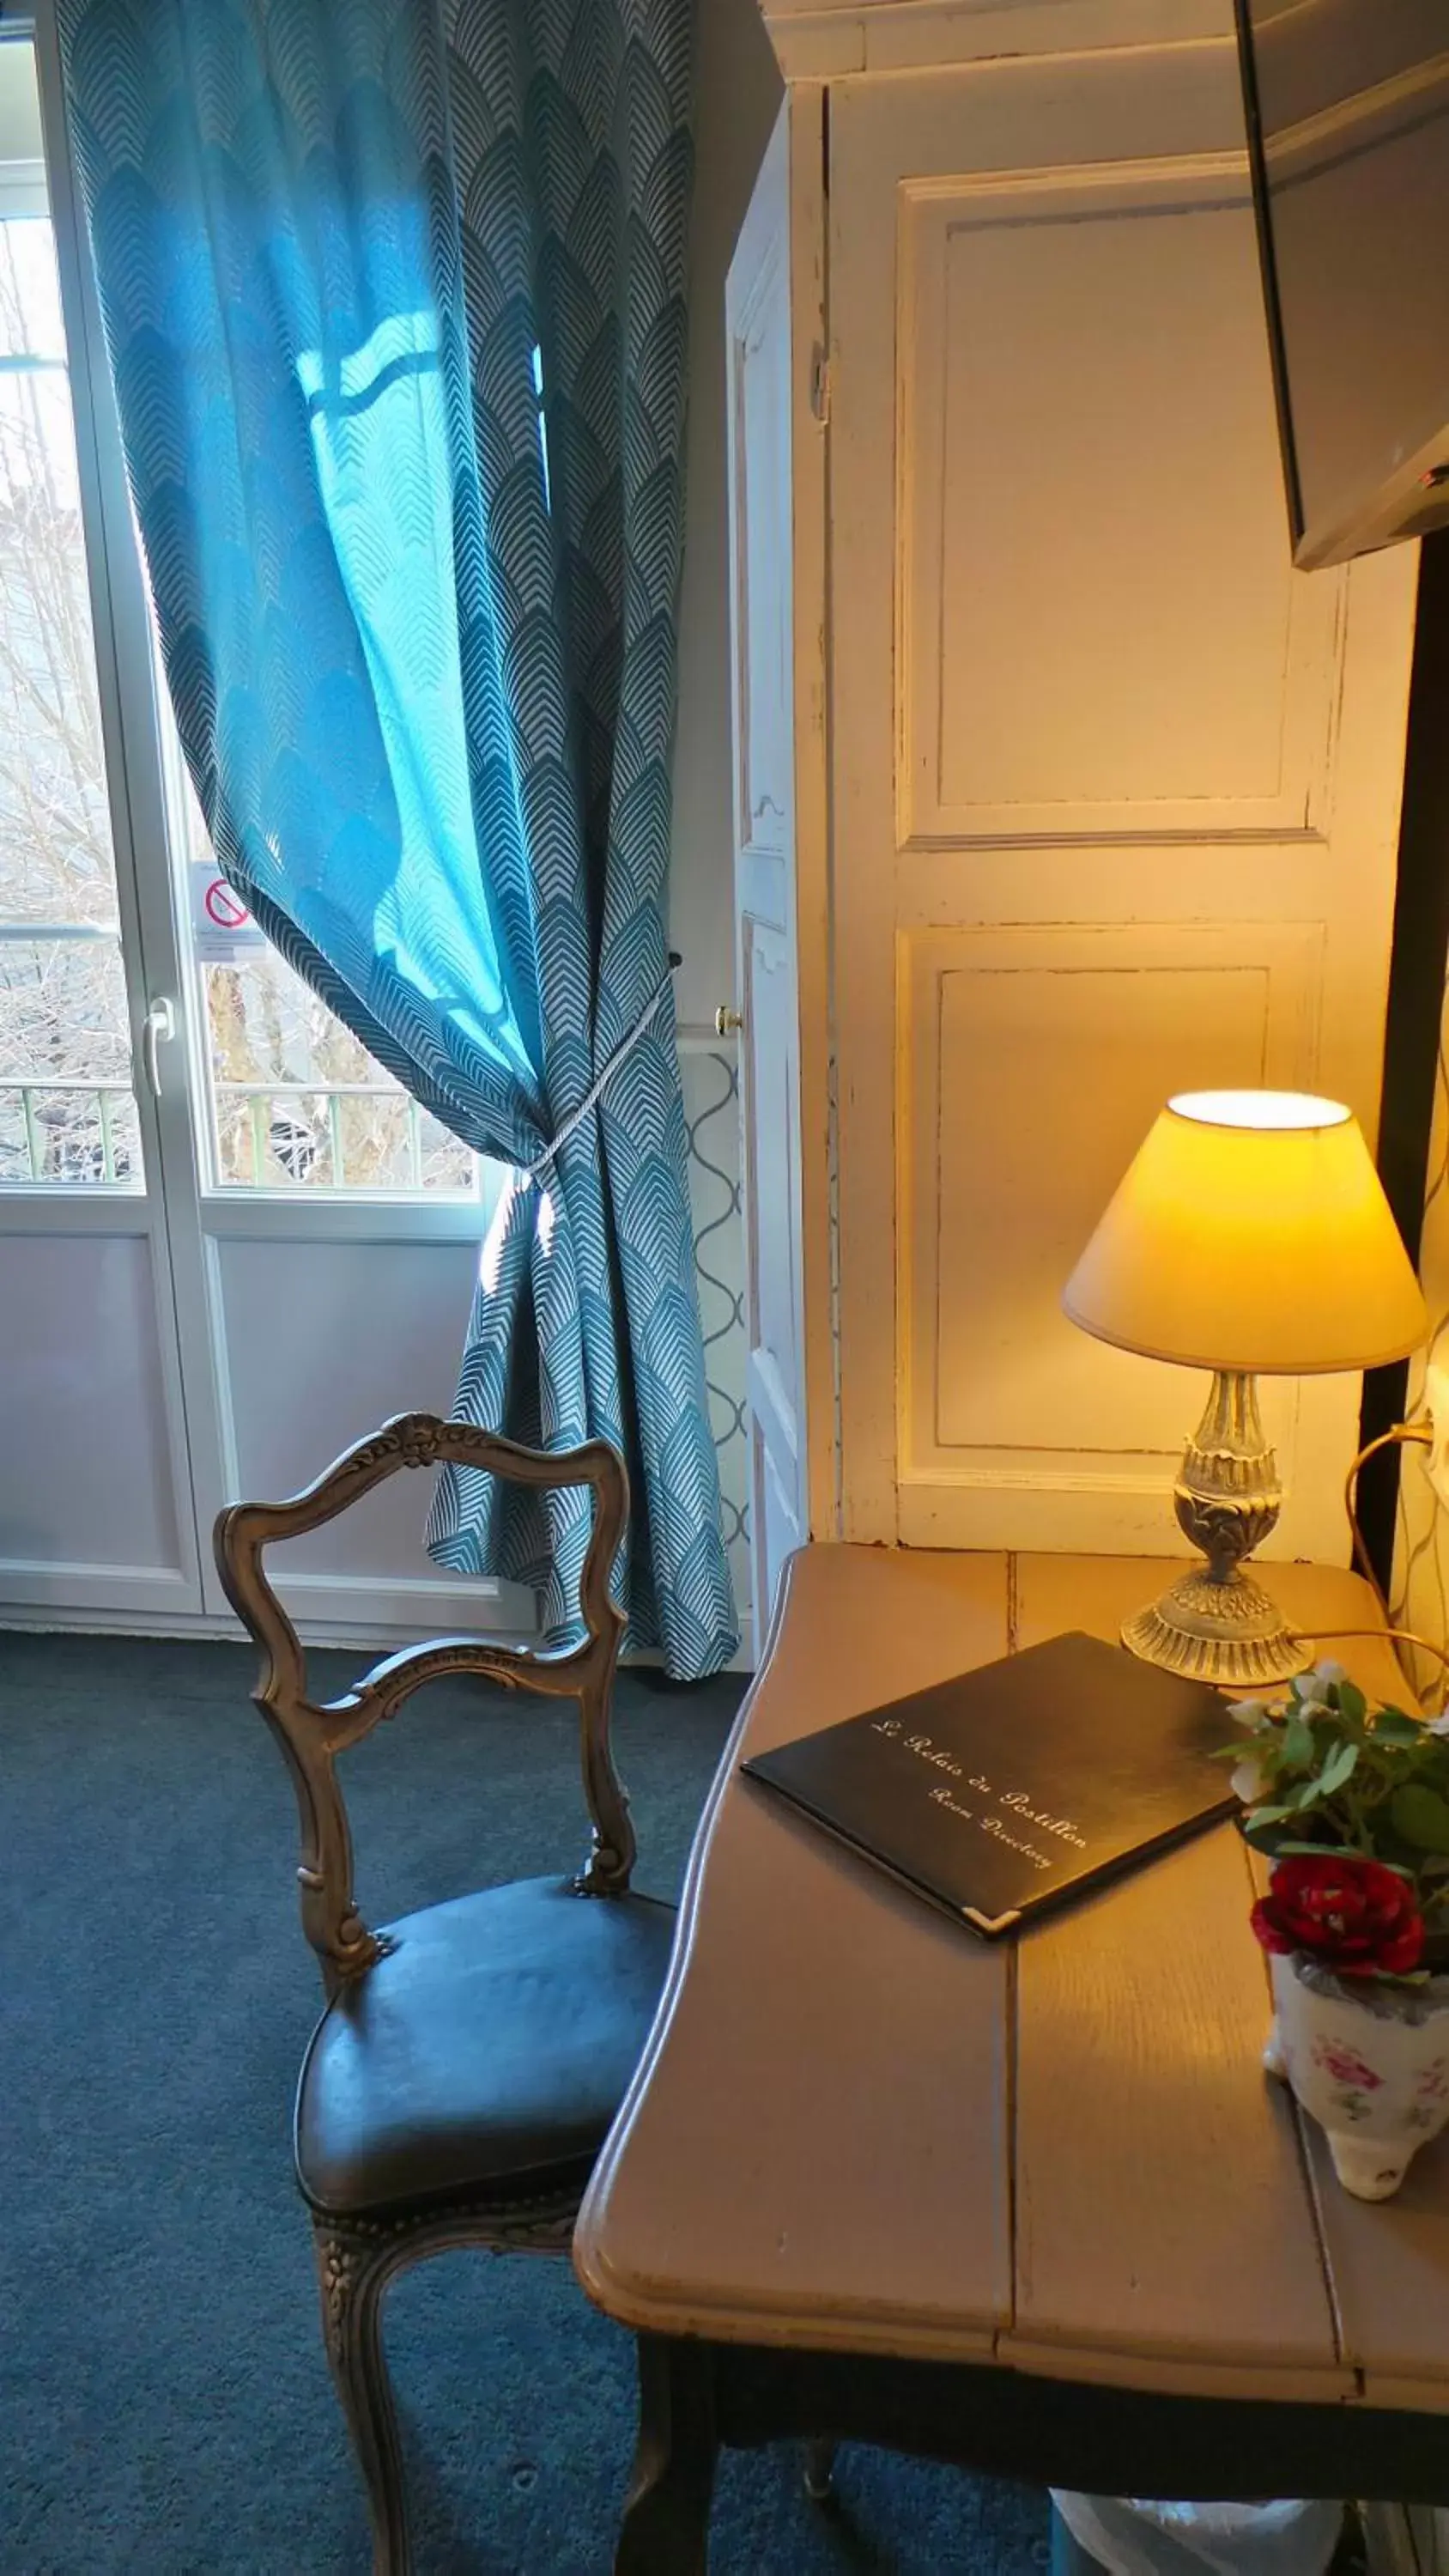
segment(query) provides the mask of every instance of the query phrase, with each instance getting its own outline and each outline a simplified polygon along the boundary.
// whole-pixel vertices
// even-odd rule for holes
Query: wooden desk
[[[694,1847],[673,1963],[653,2033],[580,2213],[574,2259],[588,2294],[641,2337],[641,2445],[616,2566],[620,2576],[693,2576],[702,2566],[716,2446],[797,2434],[871,2439],[1043,2483],[1165,2495],[1352,2494],[1449,2501],[1449,2162],[1449,2137],[1421,2153],[1398,2200],[1371,2208],[1340,2192],[1317,2132],[1259,2066],[1268,2015],[1263,1964],[1247,1925],[1250,1858],[1232,1826],[1217,1829],[1013,1942],[980,1945],[735,1774],[740,1757],[1074,1626],[1114,1637],[1122,1613],[1157,1590],[1169,1569],[1149,1561],[892,1552],[827,1545],[791,1561],[763,1665],[739,1716]],[[1304,1633],[1381,1626],[1368,1587],[1346,1572],[1274,1566],[1273,1587]],[[1405,1695],[1389,1642],[1380,1634],[1328,1645],[1373,1695]]]

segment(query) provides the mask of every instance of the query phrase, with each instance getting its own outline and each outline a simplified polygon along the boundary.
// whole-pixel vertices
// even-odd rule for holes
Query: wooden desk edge
[[[615,2322],[637,2333],[795,2351],[808,2350],[951,2362],[991,2363],[997,2356],[997,2332],[989,2325],[974,2327],[952,2321],[933,2331],[914,2316],[907,2331],[893,2311],[852,2308],[833,2313],[824,2305],[812,2311],[807,2329],[801,2323],[796,2303],[781,2303],[777,2309],[758,2296],[747,2309],[711,2302],[694,2291],[682,2298],[662,2296],[634,2277],[617,2277],[597,2242],[584,2246],[575,2238],[574,2265],[587,2295]]]
[[[1139,2394],[1314,2404],[1363,2403],[1449,2413],[1449,2389],[1380,2381],[1366,2391],[1350,2366],[1318,2371],[1306,2366],[1240,2366],[1199,2358],[1078,2347],[991,2329],[944,2324],[935,2330],[914,2314],[907,2328],[889,2312],[816,2310],[804,2326],[794,2305],[773,2311],[758,2298],[745,2310],[699,2298],[664,2298],[635,2280],[617,2280],[600,2248],[595,2244],[574,2254],[586,2293],[616,2322],[637,2333],[795,2351],[842,2352],[918,2362],[994,2364],[1030,2376],[1114,2388]]]
[[[1188,2356],[1095,2345],[1089,2348],[1006,2331],[997,2338],[997,2363],[1027,2375],[1116,2388],[1146,2395],[1180,2395],[1214,2399],[1329,2404],[1356,2400],[1360,2394],[1357,2376],[1347,2364],[1318,2370],[1310,2365],[1237,2364],[1215,2361],[1209,2355]]]
[[[686,2331],[656,2312],[645,2285],[615,2272],[603,2247],[613,2178],[663,2046],[686,1973],[698,1911],[700,1889],[720,1807],[734,1776],[737,1752],[772,1664],[799,1569],[809,1550],[794,1550],[784,1567],[760,1660],[739,1708],[692,1843],[670,1961],[656,2014],[632,2079],[596,2163],[577,2219],[573,2241],[574,2268],[588,2296],[617,2321],[642,2330]]]
[[[1369,2371],[1364,2374],[1362,2402],[1371,2408],[1401,2410],[1449,2416],[1449,2380],[1440,2382],[1399,2378],[1386,2373]]]

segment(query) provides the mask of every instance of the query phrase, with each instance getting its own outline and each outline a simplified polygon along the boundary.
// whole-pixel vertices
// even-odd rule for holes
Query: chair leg
[[[805,2461],[803,2481],[806,2495],[813,2502],[819,2504],[827,2502],[834,2492],[834,2467],[838,2446],[834,2437],[817,2437],[808,2441],[805,2447]]]
[[[373,2534],[375,2576],[408,2576],[409,2558],[401,2453],[395,2410],[382,2347],[380,2317],[381,2296],[395,2263],[395,2250],[386,2237],[375,2240],[319,2219],[314,2225],[324,2340],[330,2368],[366,2487]]]

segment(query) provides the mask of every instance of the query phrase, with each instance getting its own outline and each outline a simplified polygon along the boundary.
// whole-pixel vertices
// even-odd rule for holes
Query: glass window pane
[[[469,1149],[428,1113],[419,1112],[419,1123],[423,1188],[439,1192],[467,1193],[472,1187],[471,1173],[473,1158]]]
[[[43,216],[7,216],[0,234],[0,356],[25,356],[64,369],[66,353],[52,226]]]
[[[139,1185],[142,1177],[142,1158],[139,1122],[134,1095],[128,1090],[108,1093],[102,1099],[103,1122],[115,1167],[115,1180]]]
[[[327,1095],[272,1095],[262,1102],[253,1101],[253,1110],[264,1106],[266,1115],[264,1179],[273,1187],[279,1182],[294,1186],[328,1186],[335,1180]]]
[[[68,380],[60,368],[9,370],[0,364],[0,920],[116,924],[115,884],[84,558]],[[49,226],[26,220],[0,221],[0,341],[15,337],[27,319],[21,300],[38,279],[48,282],[44,309],[33,316],[36,337],[46,338],[54,278]],[[44,263],[16,258],[16,240],[40,240],[47,253]]]
[[[337,1103],[336,1125],[341,1164],[341,1177],[347,1186],[405,1191],[418,1185],[420,1177],[410,1146],[411,1127],[410,1104],[404,1095],[377,1095],[341,1097]]]
[[[213,1061],[218,1082],[318,1082],[387,1084],[388,1078],[355,1039],[273,949],[251,949],[242,954],[235,965],[207,964],[204,970]]]
[[[0,936],[0,1077],[33,1082],[69,1075],[126,1083],[130,1073],[130,1050],[124,973],[118,944],[112,939],[40,940]]]
[[[0,1182],[28,1182],[32,1176],[24,1098],[18,1087],[0,1086]]]
[[[332,1148],[328,1100],[326,1094],[276,1093],[264,1089],[237,1091],[217,1087],[217,1117],[220,1174],[225,1182],[274,1190],[332,1184]]]
[[[0,217],[0,1183],[140,1188],[143,1177],[130,1048],[73,428],[52,230],[39,212]],[[62,928],[83,934],[74,938],[44,936]]]
[[[198,968],[205,996],[212,1094],[215,1173],[222,1187],[330,1190],[477,1198],[482,1167],[470,1150],[416,1105],[274,950],[257,944],[249,926],[239,937],[234,961],[203,960]],[[205,832],[189,791],[186,800],[191,858],[205,855]]]
[[[262,1184],[265,1146],[258,1147],[249,1098],[217,1093],[214,1099],[216,1177],[221,1186],[257,1186]]]

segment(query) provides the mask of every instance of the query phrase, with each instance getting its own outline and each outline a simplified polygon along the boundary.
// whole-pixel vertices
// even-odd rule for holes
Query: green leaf
[[[1317,1795],[1328,1798],[1344,1785],[1355,1769],[1359,1758],[1359,1745],[1347,1742],[1339,1746],[1320,1773],[1315,1784]]]
[[[1243,1819],[1243,1829],[1246,1833],[1255,1834],[1280,1822],[1296,1811],[1294,1802],[1255,1807],[1246,1813]]]
[[[1313,1777],[1286,1793],[1285,1804],[1291,1812],[1300,1813],[1322,1804],[1324,1794],[1319,1778]]]
[[[1410,1781],[1396,1790],[1390,1802],[1389,1813],[1394,1830],[1414,1849],[1449,1854],[1449,1802],[1421,1783]]]
[[[1354,1726],[1361,1726],[1367,1714],[1367,1701],[1363,1692],[1352,1682],[1346,1680],[1337,1685],[1337,1704],[1340,1714]]]
[[[1285,1766],[1302,1770],[1314,1764],[1317,1754],[1313,1732],[1300,1716],[1296,1714],[1289,1719],[1283,1734],[1281,1757]]]
[[[1416,1744],[1423,1734],[1423,1724],[1397,1708],[1387,1707],[1379,1712],[1374,1721],[1372,1735],[1376,1742],[1387,1745],[1403,1745]]]

